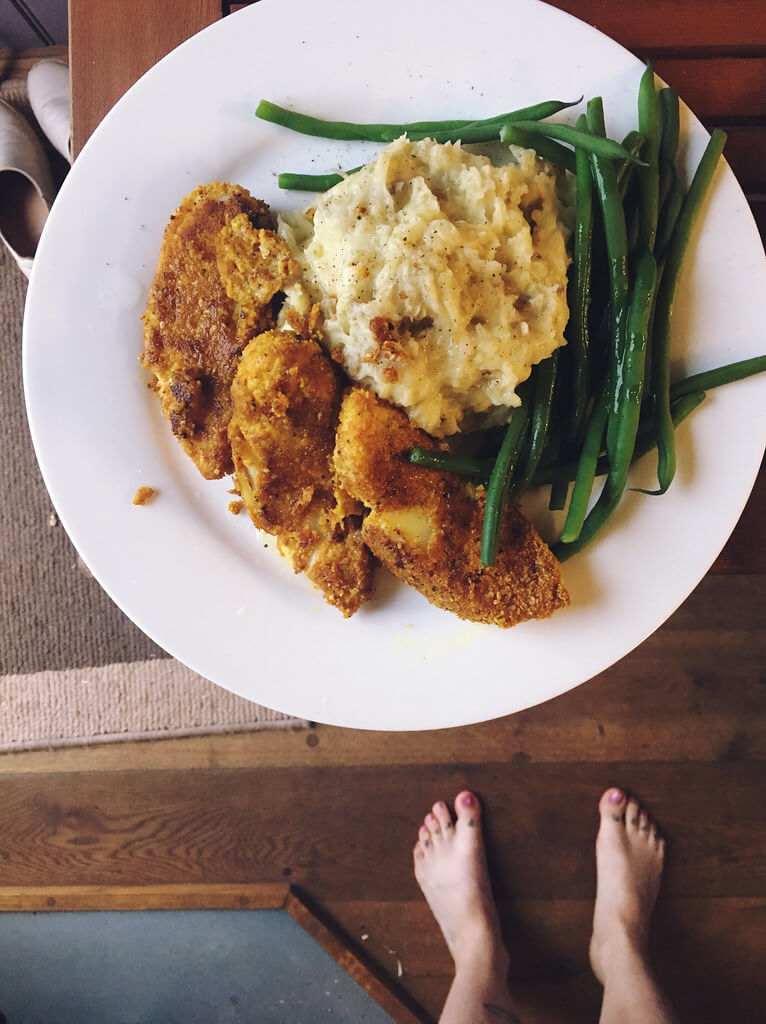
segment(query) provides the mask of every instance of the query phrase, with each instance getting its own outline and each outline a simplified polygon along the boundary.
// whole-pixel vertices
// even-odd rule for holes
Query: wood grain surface
[[[215,885],[208,884],[129,885],[11,886],[0,887],[0,912],[28,911],[35,912],[181,910],[224,909],[284,909],[289,893],[289,887],[286,883]]]
[[[761,968],[766,930],[766,615],[766,472],[762,469],[748,507],[711,573],[661,629],[609,671],[556,700],[494,723],[421,734],[362,733],[319,726],[307,732],[213,737],[0,757],[0,886],[295,883],[322,905],[365,953],[435,1019],[450,982],[447,950],[412,878],[410,856],[419,821],[434,800],[470,786],[480,794],[485,808],[490,862],[511,953],[511,983],[525,1024],[566,1024],[597,1019],[600,992],[586,964],[594,884],[593,844],[598,796],[606,786],[617,783],[640,795],[667,833],[670,853],[653,936],[659,972],[684,1021],[755,1021],[762,1017],[766,988]],[[655,0],[565,0],[559,4],[654,62],[708,126],[723,125],[731,133],[727,156],[746,188],[762,231],[766,222],[766,7],[761,0]],[[167,1],[159,5],[109,0],[97,5],[71,0],[73,92],[78,145],[137,74],[187,35],[220,14],[216,3]]]
[[[114,104],[141,75],[182,42],[221,17],[221,0],[176,0],[158,3],[146,0],[69,0],[69,33],[74,155],[78,153],[95,128]]]

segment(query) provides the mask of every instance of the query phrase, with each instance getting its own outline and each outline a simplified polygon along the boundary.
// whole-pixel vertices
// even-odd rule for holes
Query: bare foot
[[[463,791],[455,798],[456,823],[444,801],[437,802],[426,817],[413,852],[416,879],[440,927],[457,969],[480,962],[491,964],[494,970],[507,971],[507,954],[503,945],[499,923],[488,877],[484,844],[481,829],[481,810],[478,800],[471,792]]]
[[[625,955],[637,957],[646,962],[649,924],[658,893],[662,871],[665,845],[653,822],[635,799],[627,797],[620,789],[610,789],[602,795],[599,806],[601,821],[596,843],[597,887],[593,931],[590,947],[590,961],[595,974],[603,985],[612,967],[618,969]]]

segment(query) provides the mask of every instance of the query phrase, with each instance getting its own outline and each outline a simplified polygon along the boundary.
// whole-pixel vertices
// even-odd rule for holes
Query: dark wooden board
[[[765,56],[766,52],[766,8],[760,0],[696,0],[692,3],[680,3],[676,0],[642,0],[632,3],[611,2],[603,0],[557,0],[554,5],[593,25],[642,57],[696,53],[707,56],[728,54]]]
[[[766,822],[754,812],[766,794],[766,763],[729,761],[716,764],[592,764],[585,762],[556,765],[516,763],[510,771],[507,764],[421,765],[415,786],[409,767],[284,769],[129,773],[119,778],[107,773],[5,778],[0,789],[0,883],[12,885],[211,883],[291,881],[321,899],[407,899],[416,894],[409,858],[419,819],[437,796],[448,797],[467,785],[484,798],[494,877],[500,896],[522,893],[528,898],[555,899],[585,898],[593,895],[592,850],[596,801],[605,784],[619,784],[639,793],[673,840],[674,856],[667,873],[666,893],[679,896],[766,896]]]
[[[725,123],[720,126],[725,129],[728,135],[724,154],[745,193],[749,195],[759,195],[766,192],[766,125],[748,124],[729,125]]]
[[[655,59],[654,67],[657,74],[676,89],[685,103],[707,124],[738,121],[766,117],[766,57],[680,57]]]

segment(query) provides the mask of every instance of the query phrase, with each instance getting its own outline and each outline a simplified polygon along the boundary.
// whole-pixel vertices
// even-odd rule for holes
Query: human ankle
[[[633,929],[620,928],[605,937],[594,938],[594,942],[597,946],[597,956],[605,985],[610,976],[622,975],[627,971],[639,969],[649,972],[648,950],[646,936]]]
[[[506,979],[510,963],[507,951],[500,938],[487,929],[477,929],[462,936],[458,942],[454,943],[451,950],[455,964],[456,973]]]

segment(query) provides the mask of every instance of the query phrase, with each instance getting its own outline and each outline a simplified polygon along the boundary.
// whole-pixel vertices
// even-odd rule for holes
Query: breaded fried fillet
[[[141,363],[154,374],[152,386],[161,399],[163,411],[177,439],[205,478],[216,479],[233,471],[227,432],[231,406],[230,387],[243,346],[252,334],[274,325],[270,302],[297,269],[285,246],[270,229],[272,221],[268,206],[237,185],[216,182],[196,188],[179,206],[166,229],[144,317],[144,341]]]
[[[484,504],[484,490],[471,487],[453,474],[436,472],[410,464],[405,454],[414,446],[435,448],[433,438],[410,424],[405,414],[365,389],[354,387],[346,393],[341,408],[334,459],[336,475],[341,486],[371,509],[362,526],[362,538],[376,556],[400,578],[421,592],[430,602],[465,619],[509,627],[528,619],[546,617],[569,603],[559,564],[526,518],[514,507],[507,509],[502,523],[497,560],[491,569],[479,563]]]
[[[279,550],[288,558],[296,572],[303,572],[323,593],[326,599],[348,618],[372,594],[374,561],[360,535],[361,506],[336,486],[332,463],[336,427],[342,388],[331,362],[318,343],[287,331],[271,331],[255,337],[245,348],[232,387],[232,413],[229,432],[238,488],[255,525],[278,538]]]

